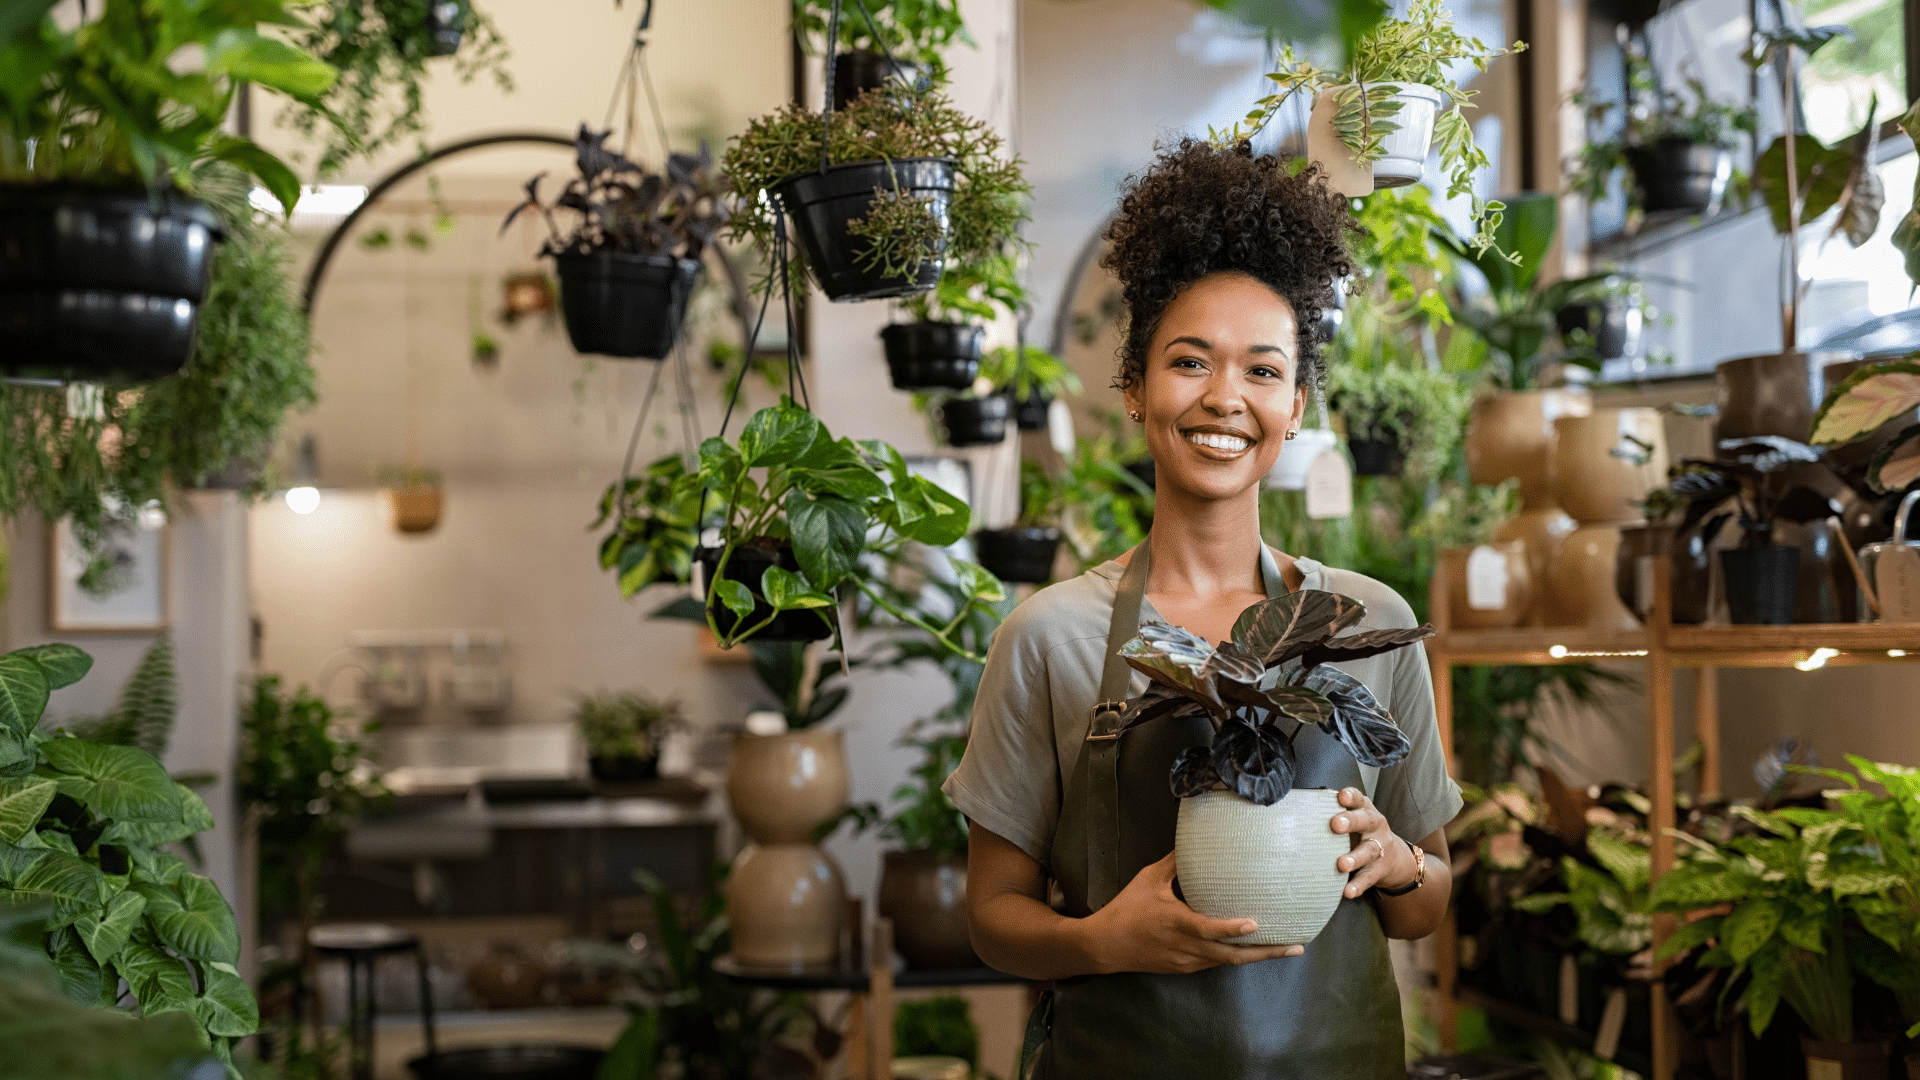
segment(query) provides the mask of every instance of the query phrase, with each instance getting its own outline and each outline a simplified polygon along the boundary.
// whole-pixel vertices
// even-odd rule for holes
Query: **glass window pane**
[[[1870,101],[1878,94],[1877,123],[1904,113],[1906,73],[1902,0],[1804,0],[1802,11],[1805,26],[1847,25],[1855,37],[1830,41],[1805,64],[1802,82],[1808,132],[1829,144],[1858,130],[1866,121]]]

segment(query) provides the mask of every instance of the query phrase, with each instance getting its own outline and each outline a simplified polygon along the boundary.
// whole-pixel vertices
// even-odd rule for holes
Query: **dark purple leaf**
[[[538,192],[539,184],[546,174],[543,171],[532,178],[525,184],[526,200],[513,208],[508,214],[503,222],[500,232],[503,234],[520,213],[528,209],[536,209],[540,207]]]
[[[1152,680],[1143,694],[1129,701],[1120,721],[1120,729],[1124,731],[1136,725],[1165,717],[1179,715],[1186,712],[1203,713],[1205,708],[1184,693]]]
[[[1170,785],[1175,798],[1192,798],[1216,788],[1220,783],[1220,778],[1214,768],[1211,758],[1211,748],[1204,745],[1195,745],[1187,748],[1177,757],[1170,774]]]
[[[1213,678],[1203,671],[1214,650],[1205,640],[1181,628],[1161,623],[1152,623],[1141,627],[1139,634],[1121,647],[1120,656],[1130,666],[1156,681],[1176,689],[1204,705],[1218,716],[1226,711],[1216,692]]]
[[[1221,644],[1207,660],[1201,674],[1249,686],[1257,684],[1265,673],[1265,667],[1260,659],[1230,641]]]
[[[1315,690],[1302,686],[1276,685],[1262,692],[1262,706],[1297,722],[1319,724],[1324,727],[1330,722],[1335,706],[1327,697]]]
[[[1310,672],[1302,684],[1325,696],[1335,707],[1330,723],[1321,723],[1322,729],[1336,736],[1361,763],[1376,767],[1386,767],[1401,761],[1410,750],[1410,742],[1368,688],[1350,675],[1335,668],[1317,667]]]
[[[1821,455],[1820,451],[1803,443],[1779,436],[1766,435],[1719,440],[1718,449],[1723,460],[1728,464],[1762,474],[1779,471],[1797,464],[1817,462]]]
[[[1295,760],[1292,746],[1287,737],[1273,726],[1252,724],[1237,718],[1230,718],[1220,726],[1211,749],[1210,760],[1221,781],[1230,790],[1257,805],[1270,806],[1282,799],[1292,790],[1295,771]]]
[[[1321,664],[1361,659],[1406,647],[1432,636],[1436,632],[1432,626],[1424,624],[1411,629],[1389,629],[1366,631],[1334,638],[1312,648],[1300,655],[1303,668],[1312,669]]]
[[[577,167],[582,177],[591,182],[604,173],[641,172],[639,167],[619,154],[604,147],[604,142],[611,134],[611,130],[595,133],[582,124],[577,132],[575,145]]]
[[[1268,665],[1274,665],[1299,655],[1307,649],[1364,618],[1365,607],[1348,597],[1324,591],[1303,589],[1250,606],[1237,618],[1232,631],[1232,640],[1251,655],[1261,658]]]

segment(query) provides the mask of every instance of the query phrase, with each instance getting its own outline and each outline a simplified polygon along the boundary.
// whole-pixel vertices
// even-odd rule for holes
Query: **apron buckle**
[[[1118,740],[1122,735],[1121,720],[1126,708],[1124,702],[1105,701],[1095,704],[1086,741],[1093,742]]]

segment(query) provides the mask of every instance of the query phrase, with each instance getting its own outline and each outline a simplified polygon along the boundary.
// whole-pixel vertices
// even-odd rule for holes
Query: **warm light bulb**
[[[312,486],[300,486],[286,490],[285,500],[290,510],[297,514],[309,514],[318,508],[321,498],[319,490]]]
[[[1549,648],[1548,652],[1550,656],[1556,659],[1563,658],[1568,655],[1568,650],[1566,646],[1559,644],[1555,644]]]

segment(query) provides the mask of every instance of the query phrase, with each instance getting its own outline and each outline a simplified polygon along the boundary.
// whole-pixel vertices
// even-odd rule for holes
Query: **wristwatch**
[[[1427,871],[1426,862],[1426,854],[1423,849],[1410,841],[1405,840],[1415,860],[1416,872],[1414,880],[1409,884],[1395,888],[1391,888],[1376,884],[1374,888],[1380,894],[1391,897],[1401,896],[1420,888],[1424,883]]]

